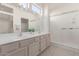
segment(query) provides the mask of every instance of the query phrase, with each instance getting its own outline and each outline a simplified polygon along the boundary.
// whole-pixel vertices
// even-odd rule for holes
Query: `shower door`
[[[65,45],[72,47],[75,46],[73,47],[78,48],[79,42],[79,12],[72,12],[74,13],[69,13],[56,16],[52,16],[50,19],[50,31],[52,35],[52,40],[50,41],[57,43]]]

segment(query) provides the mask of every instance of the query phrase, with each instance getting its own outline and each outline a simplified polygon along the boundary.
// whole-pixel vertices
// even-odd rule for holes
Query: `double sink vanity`
[[[43,52],[46,48],[50,46],[50,33],[41,33],[37,34],[28,34],[17,37],[16,36],[13,38],[8,38],[11,36],[6,36],[6,37],[1,39],[1,36],[0,39],[0,55],[3,56],[34,56],[38,55]]]

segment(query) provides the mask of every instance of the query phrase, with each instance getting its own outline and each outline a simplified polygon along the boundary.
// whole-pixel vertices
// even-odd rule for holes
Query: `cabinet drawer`
[[[35,42],[39,42],[40,38],[38,37],[33,38],[35,39]]]
[[[31,44],[35,41],[34,38],[35,37],[29,39],[29,44]]]
[[[20,47],[25,47],[29,45],[29,39],[23,39],[25,40],[21,40],[20,43]]]
[[[25,47],[34,42],[34,39],[32,38],[28,39],[25,39],[20,41],[20,47]]]
[[[46,35],[44,35],[40,37],[42,38],[40,39],[46,39],[47,38]]]
[[[19,48],[19,42],[10,42],[12,43],[5,44],[1,46],[1,52],[2,54],[11,52]]]
[[[44,39],[44,36],[40,36],[41,39]]]
[[[26,49],[28,48],[21,48],[23,49],[19,49],[8,54],[5,56],[27,56],[27,50]]]
[[[46,38],[50,38],[50,34],[46,34]]]

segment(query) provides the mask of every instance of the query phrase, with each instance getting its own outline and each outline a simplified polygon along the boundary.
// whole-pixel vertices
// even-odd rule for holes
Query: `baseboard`
[[[79,52],[79,48],[76,48],[72,47],[62,44],[61,44],[57,42],[51,42],[51,46],[56,46],[64,48],[70,50],[77,52]]]

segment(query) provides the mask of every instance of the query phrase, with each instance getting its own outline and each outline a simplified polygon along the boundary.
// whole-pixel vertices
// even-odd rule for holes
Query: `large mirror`
[[[0,34],[7,33],[12,33],[13,31],[13,15],[10,14],[13,14],[13,9],[1,3],[0,4]]]
[[[1,13],[0,14],[0,33],[12,33],[13,31],[13,16]]]
[[[39,9],[36,5],[32,4],[25,3],[27,4],[23,3],[25,4],[21,3],[24,5],[19,7],[19,4],[16,3],[16,4],[11,3],[13,4],[0,4],[0,12],[1,10],[0,15],[0,33],[10,33],[15,32],[13,33],[20,32],[39,32],[41,28],[40,24],[41,26],[41,21],[40,23],[41,19],[40,21],[41,17],[41,11],[40,13],[41,9]],[[26,10],[22,7],[26,5],[29,7],[26,7]],[[30,7],[30,6],[34,6],[35,7]],[[10,5],[10,7],[8,6]]]
[[[25,18],[21,18],[21,32],[39,32],[40,30],[40,20],[36,20],[38,19],[34,20],[30,20]]]

